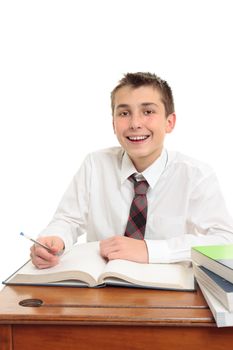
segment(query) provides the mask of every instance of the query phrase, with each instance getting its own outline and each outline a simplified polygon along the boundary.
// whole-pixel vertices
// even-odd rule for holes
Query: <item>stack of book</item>
[[[195,277],[212,312],[218,327],[233,326],[233,244],[229,244],[225,245],[205,246],[194,247],[192,248],[191,255],[193,263],[193,269]]]

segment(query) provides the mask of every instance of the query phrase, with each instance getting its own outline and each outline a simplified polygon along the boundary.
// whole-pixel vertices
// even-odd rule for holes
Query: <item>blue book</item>
[[[233,311],[233,284],[222,277],[209,270],[202,266],[199,266],[195,264],[193,264],[193,266],[194,274],[197,280],[197,282],[199,282],[211,292],[227,309],[229,311]]]

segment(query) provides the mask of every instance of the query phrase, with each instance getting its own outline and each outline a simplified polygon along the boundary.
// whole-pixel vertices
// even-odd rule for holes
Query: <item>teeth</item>
[[[147,139],[148,136],[131,136],[127,138],[131,139],[130,140],[134,141],[143,140]]]

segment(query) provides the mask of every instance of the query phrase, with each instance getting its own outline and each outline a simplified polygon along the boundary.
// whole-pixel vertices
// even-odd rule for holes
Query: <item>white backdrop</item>
[[[94,0],[72,1],[66,0],[0,1],[0,149],[1,154],[0,209],[1,215],[0,226],[0,281],[4,279],[27,259],[30,243],[19,236],[20,230],[35,237],[49,222],[62,195],[86,154],[90,151],[118,144],[112,130],[109,93],[125,72],[151,71],[166,79],[173,89],[176,104],[177,124],[174,134],[168,135],[166,144],[168,148],[178,150],[210,163],[216,170],[229,210],[233,216],[233,171],[230,154],[233,145],[232,132],[232,90],[233,72],[232,35],[233,29],[231,0],[114,0]]]

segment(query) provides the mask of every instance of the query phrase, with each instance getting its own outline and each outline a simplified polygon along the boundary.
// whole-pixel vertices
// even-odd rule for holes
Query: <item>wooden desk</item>
[[[98,289],[78,288],[46,287],[25,287],[19,286],[4,288],[0,294],[0,350],[27,350],[96,349],[120,350],[135,349],[155,350],[210,349],[226,349],[232,346],[233,340],[233,328],[217,328],[207,305],[200,291],[192,292],[183,292],[118,288],[107,287]],[[38,299],[42,301],[41,306],[36,307],[19,305],[24,299]]]

